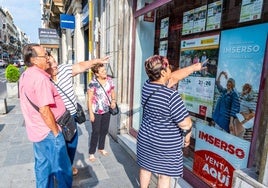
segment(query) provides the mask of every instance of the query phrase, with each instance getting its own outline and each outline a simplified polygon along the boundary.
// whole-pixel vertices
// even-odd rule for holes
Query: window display
[[[166,57],[167,55],[168,45],[168,41],[166,40],[162,41],[160,41],[159,54],[159,55],[164,56]]]
[[[199,7],[195,9],[194,10],[194,20],[193,31],[194,33],[201,32],[205,31],[206,21],[207,5],[205,5],[200,7]]]
[[[168,37],[169,22],[169,18],[168,17],[161,20],[161,22],[160,35],[160,39]]]
[[[184,40],[181,41],[181,47],[180,60],[179,67],[182,68],[198,62],[203,62],[208,58],[207,69],[194,73],[180,82],[179,85],[178,90],[181,94],[182,98],[185,102],[187,109],[197,115],[197,117],[212,117],[213,97],[215,81],[218,59],[219,35],[213,35],[209,36]]]
[[[212,118],[210,124],[207,119],[195,117],[195,143],[193,169],[194,173],[210,185],[217,187],[231,187],[233,173],[235,169],[242,169],[247,167],[250,145],[250,141],[254,127],[254,120],[263,65],[263,56],[264,58],[268,29],[268,23],[258,25],[223,31],[221,33],[219,56],[217,67],[217,75],[215,83],[213,108],[212,113]],[[259,33],[259,37],[251,34],[253,30]],[[212,106],[207,106],[204,111]],[[194,110],[194,114],[198,113]],[[200,100],[195,103],[200,103]],[[189,108],[190,112],[193,109]],[[210,113],[205,115],[211,115]]]
[[[255,23],[239,23],[247,19],[241,16],[239,10],[245,8],[244,6],[256,3],[262,7],[262,1],[241,1],[243,5],[236,1],[210,0],[206,2],[202,1],[189,2],[173,1],[157,9],[155,13],[155,29],[153,53],[168,57],[173,71],[208,59],[205,70],[195,72],[179,82],[173,89],[178,90],[193,121],[193,129],[190,146],[184,149],[184,163],[186,174],[185,179],[201,187],[231,187],[233,174],[236,169],[250,168],[259,165],[255,157],[258,152],[255,148],[259,127],[259,114],[257,110],[258,100],[262,99],[260,84],[263,74],[263,67],[267,42],[268,26],[266,18],[259,13],[260,19]],[[143,57],[144,53],[152,53],[147,46],[137,49],[147,49],[135,58]],[[142,36],[151,36],[147,27],[146,32],[142,31]],[[147,40],[137,40],[146,46]],[[255,36],[251,33],[259,33]]]
[[[183,13],[183,22],[182,35],[184,35],[193,33],[194,19],[194,9],[187,11]]]
[[[242,3],[240,15],[240,20],[238,21],[243,22],[250,21],[260,19],[261,17],[263,2],[263,0],[243,0]]]
[[[221,26],[222,7],[222,2],[220,1],[219,1],[209,4],[208,5],[207,18],[206,29],[207,31],[215,29],[219,29]]]

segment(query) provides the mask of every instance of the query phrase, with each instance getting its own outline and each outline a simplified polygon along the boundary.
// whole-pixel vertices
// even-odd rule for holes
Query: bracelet
[[[182,130],[182,134],[184,137],[191,132],[192,128],[191,126],[191,128],[187,130],[183,129]]]

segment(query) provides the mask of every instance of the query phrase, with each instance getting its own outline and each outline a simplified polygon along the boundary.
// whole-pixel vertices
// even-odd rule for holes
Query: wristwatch
[[[190,129],[186,130],[187,129],[182,129],[182,134],[184,137],[191,132],[192,128],[192,126]]]

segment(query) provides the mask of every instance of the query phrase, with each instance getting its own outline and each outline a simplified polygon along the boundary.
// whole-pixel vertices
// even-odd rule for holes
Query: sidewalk
[[[75,165],[79,170],[79,175],[74,176],[73,187],[76,188],[89,188],[87,187],[110,188],[135,188],[139,187],[138,180],[138,167],[136,163],[124,149],[110,137],[107,136],[105,148],[109,152],[109,156],[105,157],[97,153],[96,154],[97,160],[93,163],[88,160],[88,147],[91,130],[91,126],[89,121],[87,121],[83,124],[79,125],[78,131],[79,135],[79,141],[75,161]],[[24,120],[20,110],[19,99],[15,98],[7,99],[8,113],[0,116],[0,188],[35,188],[34,163],[32,144],[27,137],[24,125]]]

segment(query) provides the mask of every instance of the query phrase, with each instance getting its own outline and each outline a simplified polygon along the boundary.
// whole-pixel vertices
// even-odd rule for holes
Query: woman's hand
[[[192,65],[191,65],[193,69],[193,72],[198,71],[200,71],[208,68],[206,66],[209,60],[210,59],[206,59],[205,61],[201,63],[201,62],[196,63]]]
[[[184,142],[184,147],[188,147],[190,144],[190,140],[186,140],[186,138]]]
[[[95,118],[94,113],[90,113],[90,121],[93,122],[95,121]]]
[[[229,79],[228,78],[227,72],[223,71],[222,70],[221,74],[224,75],[225,79]]]
[[[109,63],[110,56],[106,56],[106,57],[100,59],[100,62],[104,64]]]
[[[112,100],[111,103],[110,107],[113,109],[116,107],[116,101]]]

